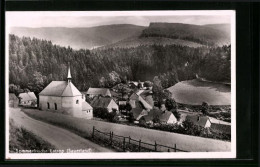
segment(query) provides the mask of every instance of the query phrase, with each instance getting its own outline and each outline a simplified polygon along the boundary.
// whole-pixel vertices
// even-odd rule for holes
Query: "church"
[[[39,109],[41,110],[48,111],[48,110],[65,114],[70,115],[76,117],[86,118],[89,119],[93,118],[93,108],[85,101],[85,97],[74,85],[71,81],[72,77],[71,76],[70,68],[69,67],[68,72],[67,81],[53,81],[39,93]]]

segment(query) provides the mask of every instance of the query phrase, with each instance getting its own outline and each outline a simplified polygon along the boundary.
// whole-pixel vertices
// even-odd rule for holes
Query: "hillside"
[[[230,33],[231,29],[231,25],[229,24],[206,24],[208,25],[204,25],[202,26],[207,27],[215,29],[223,32],[225,35],[230,36],[231,32]]]
[[[119,41],[133,36],[140,35],[142,31],[145,27],[127,24],[120,24],[116,25],[109,25],[101,26],[86,28],[77,28],[55,27],[43,27],[39,28],[17,27],[13,27],[9,33],[14,34],[20,37],[24,36],[27,37],[43,39],[50,40],[53,44],[57,44],[63,46],[69,46],[75,49],[89,49],[118,42]]]
[[[204,45],[195,42],[179,39],[174,39],[162,37],[144,37],[142,38],[138,37],[134,37],[132,38],[128,38],[112,44],[97,48],[99,49],[116,48],[127,48],[136,47],[144,45],[164,45],[162,46],[169,45],[178,45],[183,46],[194,47],[194,48],[203,46]]]
[[[155,76],[159,76],[163,87],[167,88],[175,84],[179,81],[188,80],[196,78],[196,74],[203,78],[213,81],[230,82],[230,62],[231,46],[226,46],[213,48],[201,47],[194,48],[185,46],[169,45],[164,46],[160,45],[156,45],[140,46],[132,48],[105,49],[85,50],[86,49],[76,50],[55,45],[50,41],[33,38],[33,39],[26,37],[20,38],[14,35],[9,35],[9,66],[10,70],[9,74],[10,84],[14,84],[24,89],[28,88],[38,92],[53,80],[62,80],[66,79],[68,63],[70,63],[73,82],[80,90],[84,91],[91,87],[112,87],[119,82],[129,80],[143,81],[148,80],[152,81]]]
[[[177,23],[150,23],[149,27],[143,30],[143,31],[140,37],[144,38],[149,37],[164,37],[174,39],[180,39],[194,42],[206,45],[215,46],[220,46],[230,44],[230,36],[216,28],[211,28],[213,27],[209,25],[207,26],[203,26],[187,24]]]

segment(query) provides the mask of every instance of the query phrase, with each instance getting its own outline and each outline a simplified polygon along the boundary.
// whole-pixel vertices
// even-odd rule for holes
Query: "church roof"
[[[72,82],[62,81],[53,81],[39,93],[39,95],[52,96],[60,96],[64,97],[77,96],[82,95],[78,89],[74,86]]]

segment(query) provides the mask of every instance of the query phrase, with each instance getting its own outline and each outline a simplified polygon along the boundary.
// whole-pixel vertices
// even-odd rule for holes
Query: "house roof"
[[[110,90],[106,88],[89,88],[86,94],[97,95],[110,95],[111,96]]]
[[[186,118],[186,120],[188,120],[192,122],[193,124],[198,125],[204,127],[205,127],[206,124],[209,119],[207,116],[192,115],[187,115]]]
[[[133,94],[129,97],[129,99],[134,100],[138,100],[139,96],[135,93],[131,93]]]
[[[107,108],[110,103],[113,99],[108,97],[98,97],[100,98],[97,97],[95,98],[94,98],[91,104],[91,106],[96,107]]]
[[[162,112],[162,111],[156,108],[153,109],[148,112],[148,115],[143,116],[146,122],[152,121],[154,118],[158,116],[159,118],[159,116]]]
[[[210,122],[216,124],[229,125],[231,125],[231,123],[220,120],[217,119],[212,117],[209,117]]]
[[[25,101],[36,100],[37,100],[37,98],[34,93],[35,92],[29,92],[25,93],[21,93],[19,94],[19,98],[21,98],[21,102]]]
[[[131,111],[133,114],[134,119],[137,119],[140,115],[143,110],[142,108],[133,108]]]
[[[173,112],[166,111],[164,112],[162,112],[159,116],[159,120],[162,122],[166,122],[170,119],[171,115],[175,116],[171,113]]]
[[[62,81],[53,81],[39,93],[39,95],[52,96],[60,96],[64,97],[69,96],[80,96],[82,95],[78,89],[74,86],[72,82]]]
[[[83,111],[93,109],[91,105],[85,101],[83,101],[82,104],[82,109]]]
[[[9,100],[18,100],[17,96],[13,93],[9,93]]]
[[[146,101],[140,96],[139,97],[139,101],[142,103],[146,110],[147,109],[152,109],[153,107]]]

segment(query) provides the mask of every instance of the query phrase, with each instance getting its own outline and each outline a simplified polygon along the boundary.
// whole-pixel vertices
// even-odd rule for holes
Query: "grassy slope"
[[[9,149],[10,153],[17,153],[18,150],[36,150],[41,151],[39,150],[44,150],[47,152],[51,152],[48,150],[53,149],[55,149],[55,147],[45,141],[32,133],[28,131],[23,128],[15,126],[14,122],[12,119],[8,122],[10,122],[9,139]]]
[[[76,118],[66,115],[49,112],[30,109],[24,109],[24,112],[29,116],[36,119],[56,125],[72,131],[83,137],[91,138],[92,131],[93,125],[97,129],[106,132],[114,131],[114,134],[125,136],[132,136],[130,137],[137,140],[141,139],[141,140],[152,144],[155,140],[159,144],[165,144],[163,145],[173,146],[175,143],[179,149],[190,151],[230,151],[230,142],[228,142],[217,140],[204,138],[173,133],[155,130],[138,127],[124,125],[112,123],[98,121],[92,120],[88,120],[81,118]],[[209,143],[206,145],[202,143]]]

